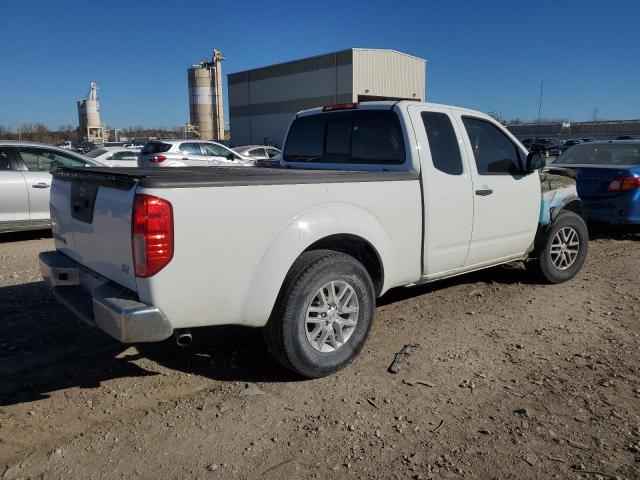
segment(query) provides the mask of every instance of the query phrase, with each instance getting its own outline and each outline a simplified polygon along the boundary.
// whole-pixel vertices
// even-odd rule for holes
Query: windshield
[[[575,145],[557,158],[552,164],[564,164],[575,165],[579,164],[600,165],[640,165],[640,143],[638,144],[585,144]]]
[[[108,152],[107,150],[103,149],[96,149],[92,151],[85,154],[85,156],[89,157],[90,158],[95,158],[104,154]]]

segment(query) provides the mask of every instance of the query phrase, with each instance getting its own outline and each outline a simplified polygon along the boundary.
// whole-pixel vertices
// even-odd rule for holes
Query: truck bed
[[[414,172],[380,171],[376,172],[360,171],[246,167],[192,167],[158,168],[94,167],[90,168],[76,167],[58,167],[51,172],[54,177],[64,180],[78,180],[127,190],[136,184],[140,187],[153,188],[184,188],[264,185],[287,185],[329,183],[399,181],[418,180],[418,173]]]

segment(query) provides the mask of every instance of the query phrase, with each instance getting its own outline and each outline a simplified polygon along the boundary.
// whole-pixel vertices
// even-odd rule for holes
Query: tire
[[[533,262],[533,270],[543,282],[555,284],[567,281],[574,277],[582,266],[587,256],[589,239],[587,227],[581,216],[568,210],[560,213],[550,228],[537,257]],[[571,254],[574,249],[570,247],[577,247],[577,253],[573,258]],[[562,246],[563,242],[567,250],[563,252]],[[577,239],[578,245],[574,245]]]
[[[282,366],[306,378],[318,378],[332,374],[342,369],[352,362],[363,347],[373,322],[375,306],[375,292],[371,278],[364,266],[357,260],[349,255],[329,250],[319,250],[303,253],[292,266],[284,282],[271,316],[264,330],[265,340],[269,351]],[[341,302],[332,301],[329,288],[333,289]],[[326,307],[338,304],[338,309]],[[323,294],[327,301],[323,302],[321,298]],[[327,337],[322,339],[326,331]]]

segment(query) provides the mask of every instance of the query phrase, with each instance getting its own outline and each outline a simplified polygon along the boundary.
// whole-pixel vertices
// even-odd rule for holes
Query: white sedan
[[[85,154],[85,156],[93,159],[104,165],[112,167],[138,167],[137,161],[140,150],[139,148],[115,147],[102,147]]]

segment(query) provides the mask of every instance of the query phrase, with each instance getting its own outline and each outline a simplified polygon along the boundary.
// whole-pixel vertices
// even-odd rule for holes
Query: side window
[[[463,171],[462,159],[459,146],[455,132],[449,116],[444,113],[436,112],[423,112],[421,115],[428,139],[433,164],[436,169],[450,175],[461,175]]]
[[[248,155],[254,157],[260,157],[262,158],[267,156],[267,154],[264,148],[257,148],[249,151],[248,150]]]
[[[204,148],[205,152],[207,156],[214,156],[225,157],[230,153],[226,149],[218,145],[212,144],[202,144]]]
[[[518,174],[522,172],[522,168],[520,153],[518,149],[515,145],[498,127],[487,121],[471,117],[463,117],[463,123],[467,132],[473,150],[478,173],[481,175],[491,175]]]
[[[269,158],[272,158],[281,153],[277,150],[272,148],[267,148],[266,151]]]
[[[182,143],[179,148],[180,152],[181,152],[188,155],[197,156],[202,156],[202,153],[200,148],[200,144],[196,143]]]
[[[18,148],[18,151],[26,166],[29,171],[33,171],[48,172],[50,169],[61,166],[73,167],[86,166],[87,164],[81,160],[74,157],[50,150],[33,148]]]
[[[4,149],[0,149],[0,171],[7,170],[11,170],[11,163],[9,159],[9,153],[8,151]]]
[[[115,160],[136,160],[137,158],[137,153],[132,151],[121,151],[113,154],[112,159]]]

